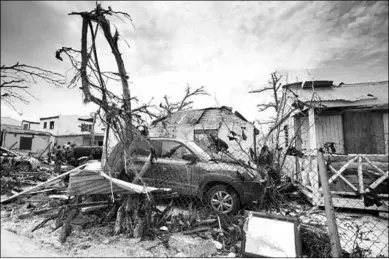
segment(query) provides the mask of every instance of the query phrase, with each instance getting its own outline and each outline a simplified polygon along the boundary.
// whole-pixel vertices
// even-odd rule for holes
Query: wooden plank
[[[339,176],[340,180],[341,179],[356,192],[358,192],[358,188],[357,188],[347,180],[344,176],[340,175]]]
[[[338,176],[342,174],[345,169],[349,166],[349,164],[353,163],[357,158],[358,160],[359,155],[357,155],[357,156],[348,161],[342,168],[338,170],[338,171],[334,169],[330,164],[329,167],[335,174],[329,179],[329,184],[331,184]]]
[[[107,204],[105,205],[100,205],[88,207],[81,208],[81,212],[84,213],[86,213],[102,209],[103,208],[105,208],[109,205]]]
[[[363,157],[363,159],[364,159],[373,167],[379,172],[383,175],[386,173],[379,168],[372,162],[367,157]]]
[[[336,197],[332,197],[333,203],[335,207],[347,208],[358,209],[371,210],[375,211],[379,211],[388,212],[388,207],[389,206],[385,205],[378,207],[375,205],[369,207],[365,207],[364,202],[360,199],[350,198]]]
[[[332,155],[324,155],[326,161],[327,160],[330,158],[332,162],[345,162],[349,161],[352,157],[354,157],[358,155],[363,155],[363,156],[368,158],[375,163],[388,163],[389,156],[386,154],[364,154],[360,153],[356,154],[349,153],[348,155],[330,154]]]
[[[372,184],[367,188],[371,189],[374,189],[386,179],[388,178],[388,172],[385,173],[385,174],[378,179]]]
[[[358,168],[358,172],[359,188],[359,193],[362,194],[364,193],[364,184],[363,179],[362,162],[362,158],[360,155],[358,158],[358,164],[359,162]]]
[[[309,143],[309,150],[313,151],[314,150],[319,146],[317,146],[316,131],[315,116],[315,112],[314,108],[310,108],[308,111],[308,121],[309,127],[308,131]]]
[[[43,183],[37,185],[16,195],[14,195],[6,199],[1,201],[1,203],[3,203],[14,199],[21,196],[29,193],[54,182],[63,178],[75,171],[85,167],[85,165],[81,165],[81,166],[75,168],[56,177]]]

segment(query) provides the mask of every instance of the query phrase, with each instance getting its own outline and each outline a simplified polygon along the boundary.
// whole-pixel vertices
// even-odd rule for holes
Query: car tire
[[[32,171],[32,167],[31,164],[27,163],[25,163],[21,162],[23,163],[19,163],[16,165],[16,169],[23,172],[28,172]]]
[[[219,213],[226,214],[233,214],[237,213],[240,207],[240,203],[238,194],[231,187],[224,185],[215,185],[208,190],[206,197],[207,202],[211,209],[212,209]]]

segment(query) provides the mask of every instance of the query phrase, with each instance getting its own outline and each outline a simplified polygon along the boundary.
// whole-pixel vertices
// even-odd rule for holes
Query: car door
[[[139,173],[148,159],[150,152],[150,145],[146,141],[139,139],[135,140],[135,147],[133,155],[133,164],[129,164],[127,169],[131,174],[135,174],[135,172]],[[154,187],[159,187],[160,185],[156,178],[157,167],[154,161],[151,167],[144,174],[141,179],[141,184],[143,183],[149,186]],[[157,157],[160,156],[160,142],[151,140],[151,142],[154,149]]]
[[[190,195],[194,195],[195,187],[192,183],[192,174],[194,173],[195,163],[193,163],[194,153],[189,149],[182,143],[178,141],[170,140],[161,140],[161,151],[160,156],[155,163],[154,167],[154,177],[158,183],[158,187],[172,188],[172,190],[177,192],[181,194]]]

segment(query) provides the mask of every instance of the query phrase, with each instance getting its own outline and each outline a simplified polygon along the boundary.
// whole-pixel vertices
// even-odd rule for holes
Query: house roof
[[[206,111],[212,109],[216,109],[221,110],[223,109],[228,111],[232,113],[232,108],[230,107],[223,106],[221,107],[212,107],[200,109],[190,109],[182,111],[175,113],[169,118],[167,119],[170,123],[178,125],[186,124],[190,124],[193,125],[197,124],[204,113]],[[247,121],[239,112],[235,111],[233,114],[243,120],[247,122]]]
[[[8,133],[24,134],[39,135],[52,136],[52,134],[48,132],[40,131],[31,130],[27,130],[12,128],[5,128],[4,131],[6,131]]]
[[[1,116],[1,125],[8,125],[21,126],[21,121],[19,121],[10,117],[5,116]]]
[[[33,124],[40,124],[40,122],[29,121],[27,120],[22,120],[22,123],[25,122]]]
[[[307,87],[306,83],[301,82],[283,86],[290,89],[295,94],[300,101],[307,102],[314,104],[320,103],[328,107],[349,106],[372,105],[388,105],[388,81],[381,81],[379,82],[371,82],[348,84],[341,83],[339,86],[329,85],[317,87]]]

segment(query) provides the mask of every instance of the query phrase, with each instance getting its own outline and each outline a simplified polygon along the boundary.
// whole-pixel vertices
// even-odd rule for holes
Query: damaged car
[[[15,168],[16,170],[25,171],[25,172],[37,170],[40,166],[40,162],[38,159],[20,154],[14,151],[9,150],[3,147],[0,147],[0,160],[1,168]]]
[[[196,197],[202,199],[213,209],[223,214],[235,213],[244,205],[260,199],[264,189],[261,177],[255,168],[245,165],[232,159],[222,159],[211,152],[201,147],[193,141],[167,138],[150,138],[155,157],[153,164],[142,177],[142,182],[149,186],[164,188],[170,188],[180,195]],[[139,172],[150,155],[150,146],[148,142],[138,139],[135,144],[135,149],[132,160],[137,171]],[[135,173],[129,168],[130,175],[135,177]]]

